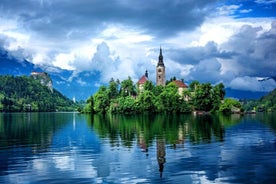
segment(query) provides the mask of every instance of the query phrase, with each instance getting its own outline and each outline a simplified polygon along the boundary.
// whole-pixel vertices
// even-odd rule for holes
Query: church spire
[[[162,49],[160,45],[160,51],[158,63],[156,67],[156,85],[160,85],[165,86],[165,66],[163,60]]]
[[[163,60],[162,49],[160,45],[160,51],[158,65],[156,66],[164,66]]]

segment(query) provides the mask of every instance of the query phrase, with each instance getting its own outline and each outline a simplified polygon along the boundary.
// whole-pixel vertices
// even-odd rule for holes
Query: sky
[[[78,77],[78,73],[85,71],[99,73],[98,83],[103,84],[109,82],[111,78],[123,80],[130,76],[135,82],[148,70],[150,79],[155,82],[155,68],[158,61],[159,49],[162,47],[167,80],[174,76],[179,79],[183,79],[188,82],[194,80],[216,84],[222,81],[227,88],[267,92],[276,88],[276,83],[271,77],[276,77],[276,0],[177,0],[115,0],[111,1],[95,0],[9,0],[0,0],[0,49],[5,49],[13,56],[19,59],[25,59],[35,64],[42,66],[50,70],[56,67],[74,71],[72,77]]]

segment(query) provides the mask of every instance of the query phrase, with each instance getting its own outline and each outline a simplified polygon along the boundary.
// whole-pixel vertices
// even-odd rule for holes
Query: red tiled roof
[[[140,84],[144,84],[148,79],[144,74],[139,80],[137,83]]]
[[[188,88],[188,86],[183,82],[179,80],[175,80],[173,81],[177,86],[177,87],[181,88],[179,87],[184,88]]]

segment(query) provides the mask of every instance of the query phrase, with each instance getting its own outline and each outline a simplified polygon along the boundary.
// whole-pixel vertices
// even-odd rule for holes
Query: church
[[[160,51],[158,59],[158,62],[156,68],[156,86],[160,85],[162,86],[166,86],[165,69],[165,65],[163,60],[162,49],[160,46]],[[149,80],[148,77],[148,71],[146,71],[144,75],[138,80],[137,85],[139,91],[141,92],[143,91],[143,87],[145,83],[145,82]],[[183,82],[185,81],[178,80],[174,80],[173,83],[175,83],[178,88],[178,92],[182,97],[183,90],[187,89],[189,87]]]

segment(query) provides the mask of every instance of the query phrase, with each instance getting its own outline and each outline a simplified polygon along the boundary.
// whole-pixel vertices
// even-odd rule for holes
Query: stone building
[[[141,92],[144,90],[144,85],[147,80],[148,82],[148,72],[146,69],[145,75],[142,76],[137,83],[138,91]]]
[[[166,85],[165,74],[165,66],[163,60],[162,49],[160,46],[160,51],[158,65],[157,63],[156,70],[156,83],[157,87],[159,85],[165,86]]]
[[[188,89],[188,86],[183,82],[185,81],[177,80],[173,80],[175,81],[171,81],[178,87],[178,92],[180,96],[183,96],[183,91]]]

